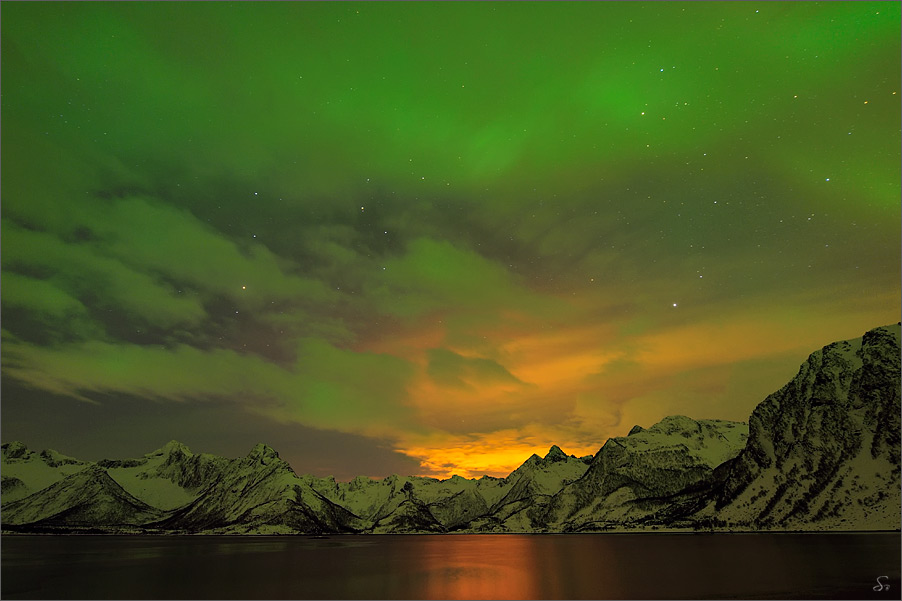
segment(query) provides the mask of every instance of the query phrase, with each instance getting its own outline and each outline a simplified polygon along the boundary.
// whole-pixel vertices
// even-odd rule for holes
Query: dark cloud
[[[375,438],[305,427],[294,422],[284,423],[248,412],[231,402],[208,401],[204,404],[148,402],[146,398],[127,395],[96,396],[98,403],[73,403],[72,399],[21,386],[13,380],[4,380],[2,437],[4,441],[21,440],[34,449],[54,448],[64,453],[88,460],[111,458],[137,457],[156,449],[173,439],[183,442],[193,451],[236,457],[246,455],[257,442],[263,442],[275,448],[299,474],[308,473],[323,477],[331,475],[341,480],[349,480],[360,474],[382,477],[395,473],[412,473],[418,470],[418,462],[393,450],[388,442]],[[77,435],[73,437],[73,424],[77,424]]]

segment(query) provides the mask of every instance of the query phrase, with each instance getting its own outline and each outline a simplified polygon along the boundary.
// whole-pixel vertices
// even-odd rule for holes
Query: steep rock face
[[[39,452],[30,451],[26,445],[18,441],[14,441],[1,445],[0,465],[3,480],[2,499],[4,504],[21,499],[64,479],[68,476],[84,469],[93,464],[68,457],[50,449]]]
[[[446,496],[440,497],[435,501],[428,504],[429,511],[444,528],[453,529],[460,527],[485,514],[488,509],[485,499],[481,496],[475,486],[469,486]]]
[[[200,494],[195,500],[158,524],[161,528],[191,531],[240,532],[299,532],[312,533],[335,532],[354,532],[365,526],[355,515],[329,501],[296,476],[287,463],[270,447],[261,444],[256,446],[247,457],[230,461],[222,470],[220,477]]]
[[[714,477],[716,468],[737,456],[746,442],[747,428],[745,423],[720,420],[695,420],[682,416],[670,416],[647,429],[633,428],[628,436],[609,439],[596,455],[582,478],[566,486],[552,499],[544,519],[553,530],[576,530],[602,528],[618,524],[646,522],[678,499],[682,502],[699,491],[705,490]]]
[[[501,505],[489,514],[480,517],[470,522],[467,526],[467,530],[475,532],[496,533],[522,533],[545,532],[549,531],[546,519],[547,510],[551,497],[544,495],[524,498]]]
[[[834,343],[810,355],[797,374],[785,387],[767,397],[751,414],[748,445],[733,466],[716,502],[716,519],[730,524],[793,528],[900,528],[900,473],[900,325],[872,329],[861,338]]]
[[[39,492],[5,506],[2,515],[4,523],[15,525],[89,527],[140,525],[160,519],[164,513],[129,494],[116,483],[102,467],[93,465],[67,477]]]
[[[371,532],[376,533],[445,532],[445,528],[435,517],[428,506],[416,498],[412,483],[408,482],[402,488],[402,494],[407,497],[399,503],[389,514],[379,519],[373,524]]]

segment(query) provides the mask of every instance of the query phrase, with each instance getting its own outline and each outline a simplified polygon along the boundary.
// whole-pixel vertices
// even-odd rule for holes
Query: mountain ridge
[[[347,482],[296,474],[272,447],[259,442],[246,456],[232,459],[194,452],[175,439],[140,458],[86,462],[49,450],[36,453],[17,441],[2,444],[2,525],[5,531],[140,531],[162,533],[239,533],[554,532],[678,528],[744,530],[775,529],[806,530],[899,529],[900,465],[900,324],[871,329],[860,338],[832,343],[810,354],[794,378],[756,406],[747,423],[669,415],[650,427],[634,426],[626,436],[609,438],[594,455],[577,458],[553,444],[544,456],[534,454],[505,478],[436,478],[392,475],[381,480],[359,477]]]

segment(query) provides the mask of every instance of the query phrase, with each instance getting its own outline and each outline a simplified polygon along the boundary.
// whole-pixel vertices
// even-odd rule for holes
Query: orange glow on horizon
[[[668,415],[681,414],[696,419],[716,418],[744,421],[760,401],[784,384],[807,354],[826,343],[808,318],[790,310],[781,315],[745,307],[703,322],[675,323],[665,327],[635,327],[629,336],[612,325],[580,326],[575,315],[572,324],[540,325],[521,316],[511,316],[483,329],[456,333],[454,315],[431,316],[426,323],[365,344],[366,350],[402,357],[416,367],[406,384],[407,404],[424,430],[416,434],[397,431],[393,444],[397,451],[420,462],[419,475],[444,479],[456,475],[470,478],[507,476],[534,453],[542,457],[554,443],[576,457],[594,454],[610,437],[625,436],[633,424],[648,427]],[[751,381],[748,369],[772,376],[771,380]],[[432,363],[442,352],[454,358],[450,365]]]
[[[553,444],[557,444],[566,454],[581,457],[595,454],[602,445],[570,444],[560,442],[563,437],[561,432],[545,432],[535,426],[518,430],[506,430],[478,435],[443,436],[434,442],[426,440],[413,441],[397,450],[419,461],[422,469],[417,475],[445,479],[456,475],[467,478],[479,478],[485,475],[503,478],[515,470],[534,454],[543,458]]]

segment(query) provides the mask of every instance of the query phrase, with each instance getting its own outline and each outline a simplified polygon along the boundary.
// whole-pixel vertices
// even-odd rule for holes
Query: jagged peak
[[[349,490],[355,491],[359,490],[381,481],[374,480],[362,475],[358,475],[353,478],[349,483]]]
[[[74,464],[82,464],[84,462],[73,457],[67,456],[53,449],[45,449],[39,453],[41,459],[47,464],[52,467],[56,467],[61,465]]]
[[[84,476],[108,475],[107,470],[103,467],[97,464],[92,464],[84,469],[69,476],[69,477]]]
[[[83,464],[87,462],[63,454],[53,449],[45,449],[39,452],[32,451],[23,443],[19,441],[12,441],[2,445],[2,453],[5,460],[17,460],[29,461],[39,459],[49,466],[54,467],[67,464]]]
[[[685,432],[699,429],[699,423],[695,420],[686,416],[680,415],[672,415],[665,417],[657,423],[647,429],[647,431],[667,434],[679,431]]]
[[[107,470],[102,466],[98,464],[90,464],[83,469],[68,475],[51,486],[63,486],[75,482],[99,482],[105,484],[111,483],[118,487],[119,485],[110,476]]]
[[[507,476],[509,478],[515,474],[521,473],[525,470],[531,470],[538,469],[544,462],[542,458],[537,454],[533,453],[527,460]]]
[[[697,423],[696,420],[684,415],[670,415],[663,418],[659,423],[693,424]]]
[[[187,446],[175,440],[171,440],[161,447],[145,455],[145,457],[168,456],[175,454],[181,454],[191,456],[192,454]]]
[[[640,438],[648,436],[681,434],[685,436],[711,435],[713,432],[747,425],[743,422],[717,419],[695,419],[682,415],[672,415],[663,418],[657,423],[645,429],[638,426],[633,427],[625,438],[638,435]]]
[[[809,369],[813,366],[821,368],[840,359],[848,361],[852,368],[856,369],[861,366],[864,356],[872,352],[874,348],[880,348],[889,345],[891,353],[896,353],[900,342],[900,323],[876,327],[867,331],[859,338],[835,341],[810,354],[807,361],[800,368],[800,373],[806,369],[806,363]]]
[[[28,448],[22,441],[10,441],[12,442],[4,443],[1,446],[4,457],[12,459],[13,458],[20,458],[30,453]]]
[[[260,459],[266,459],[271,458],[278,459],[279,457],[278,453],[271,447],[263,443],[258,443],[253,448],[247,458]]]
[[[875,345],[888,344],[893,347],[893,350],[902,343],[902,323],[898,323],[875,328],[865,333],[862,338],[862,347],[866,348]]]
[[[556,445],[552,445],[549,450],[547,454],[545,455],[544,460],[549,461],[558,461],[567,459],[569,457]]]
[[[182,443],[175,440],[171,440],[163,446],[161,450],[167,453],[179,452],[190,455],[191,453],[188,447]]]

